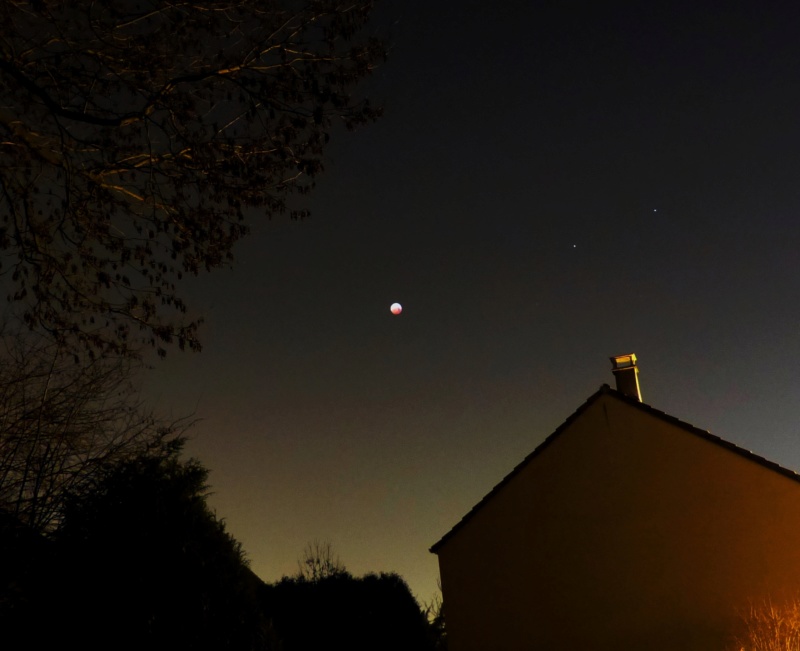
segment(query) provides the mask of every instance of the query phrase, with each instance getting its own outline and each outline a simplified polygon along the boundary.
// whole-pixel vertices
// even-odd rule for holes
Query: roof
[[[431,553],[438,553],[439,548],[467,523],[503,486],[509,482],[539,455],[566,429],[602,396],[609,395],[633,407],[680,428],[692,434],[722,447],[747,459],[800,483],[800,474],[771,461],[708,432],[630,397],[604,384],[591,396],[533,451],[527,456],[464,516],[458,523],[430,548]]]

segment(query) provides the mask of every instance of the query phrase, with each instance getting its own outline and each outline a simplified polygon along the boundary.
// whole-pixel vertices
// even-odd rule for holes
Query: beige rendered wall
[[[604,393],[438,549],[451,651],[543,649],[623,650],[627,649],[712,651],[726,647],[739,610],[768,596],[776,603],[800,592],[800,483]]]

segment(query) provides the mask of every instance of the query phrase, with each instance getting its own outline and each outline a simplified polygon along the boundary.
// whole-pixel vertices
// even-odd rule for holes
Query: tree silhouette
[[[435,637],[422,610],[403,579],[399,575],[391,573],[369,574],[362,577],[353,577],[336,558],[335,572],[324,572],[311,576],[304,572],[293,578],[286,577],[275,585],[265,585],[260,588],[262,608],[271,625],[272,632],[282,651],[310,651],[322,648],[344,648],[354,651],[381,649],[385,651],[435,651]],[[322,545],[323,559],[330,556],[330,547]],[[326,567],[324,560],[315,566]]]
[[[298,573],[296,578],[308,581],[315,582],[325,578],[347,573],[345,566],[334,551],[331,542],[322,542],[315,540],[304,548],[302,556],[298,563]]]
[[[160,452],[119,463],[91,492],[69,501],[62,525],[52,538],[50,552],[43,562],[49,571],[40,573],[40,583],[14,627],[35,621],[47,622],[47,627],[29,627],[25,637],[31,649],[58,646],[94,649],[262,649],[266,635],[256,597],[260,580],[248,569],[240,545],[231,537],[206,504],[206,470],[195,461],[180,462],[180,440],[165,445]]]
[[[163,423],[142,407],[133,381],[130,360],[119,358],[96,358],[79,365],[61,345],[24,328],[0,327],[0,511],[13,516],[21,524],[39,533],[50,533],[62,520],[67,494],[78,495],[92,488],[113,464],[158,449],[167,440],[178,435],[182,429],[181,423]]]
[[[371,0],[197,0],[191,3],[168,0],[69,0],[7,0],[0,4],[0,243],[2,268],[9,272],[10,300],[21,306],[27,324],[43,328],[61,342],[78,342],[96,352],[133,353],[142,342],[152,344],[164,355],[166,342],[197,350],[197,319],[185,317],[187,307],[175,288],[182,276],[221,266],[231,259],[232,245],[248,231],[246,217],[256,209],[268,216],[285,211],[290,193],[307,191],[322,168],[322,153],[336,122],[350,128],[375,118],[379,112],[352,94],[355,86],[386,54],[382,42],[360,36],[372,6]]]

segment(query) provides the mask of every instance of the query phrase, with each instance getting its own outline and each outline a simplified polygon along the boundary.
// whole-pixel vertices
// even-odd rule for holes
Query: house
[[[490,650],[665,650],[712,651],[730,648],[731,637],[750,604],[780,604],[800,595],[800,475],[641,402],[635,354],[613,358],[617,390],[604,385],[480,501],[458,524],[430,549],[438,556],[451,651]]]

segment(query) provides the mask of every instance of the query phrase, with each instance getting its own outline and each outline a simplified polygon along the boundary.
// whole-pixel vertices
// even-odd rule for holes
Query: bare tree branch
[[[39,336],[6,328],[0,335],[0,510],[14,514],[21,521],[39,531],[47,532],[59,523],[67,494],[80,494],[100,480],[109,465],[153,450],[179,437],[188,424],[184,422],[169,423],[161,422],[143,408],[132,380],[133,367],[130,360],[122,357],[89,360],[81,365],[58,344]]]
[[[329,541],[323,542],[316,540],[307,544],[303,551],[302,557],[298,561],[298,578],[305,581],[316,582],[326,578],[343,575],[348,572],[339,557],[334,551],[332,545]]]
[[[78,343],[96,353],[133,354],[142,343],[153,345],[163,354],[167,343],[198,350],[197,324],[177,292],[177,283],[187,274],[193,275],[230,263],[233,244],[248,232],[247,220],[259,212],[267,217],[286,211],[290,194],[307,192],[323,166],[323,153],[335,123],[350,128],[378,117],[379,111],[351,94],[356,86],[385,55],[382,42],[362,35],[372,4],[370,0],[259,0],[178,2],[167,0],[71,0],[9,0],[0,4],[0,229],[0,268],[12,302],[22,307],[28,325],[43,330],[61,344]]]

